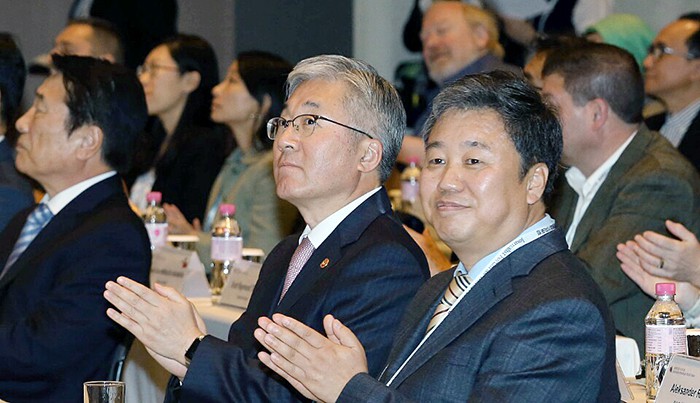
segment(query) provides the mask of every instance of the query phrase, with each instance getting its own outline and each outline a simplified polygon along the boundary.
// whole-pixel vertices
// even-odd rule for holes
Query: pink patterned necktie
[[[311,242],[309,241],[308,237],[304,237],[292,256],[286,276],[282,292],[280,298],[280,302],[287,291],[313,253],[315,249]]]

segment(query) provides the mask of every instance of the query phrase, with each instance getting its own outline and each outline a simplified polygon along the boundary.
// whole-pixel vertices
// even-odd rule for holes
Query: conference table
[[[126,403],[159,403],[163,401],[165,389],[170,375],[150,356],[141,342],[135,339],[124,366],[123,380],[126,384]],[[226,340],[230,326],[242,314],[243,309],[230,306],[212,303],[210,298],[190,298],[205,322],[208,334]]]

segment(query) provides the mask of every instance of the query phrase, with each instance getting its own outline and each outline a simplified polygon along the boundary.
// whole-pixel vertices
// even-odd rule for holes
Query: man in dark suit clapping
[[[145,122],[147,114],[143,90],[134,73],[123,67],[97,59],[73,56],[52,56],[57,73],[48,77],[37,90],[33,106],[16,123],[18,133],[16,165],[19,171],[35,179],[47,192],[41,203],[17,214],[0,235],[0,399],[15,402],[43,401],[74,402],[81,400],[83,381],[107,378],[115,349],[127,333],[103,314],[108,305],[100,295],[104,282],[119,275],[129,275],[141,282],[147,281],[150,262],[150,246],[142,221],[130,210],[118,173],[128,170],[136,139]]]

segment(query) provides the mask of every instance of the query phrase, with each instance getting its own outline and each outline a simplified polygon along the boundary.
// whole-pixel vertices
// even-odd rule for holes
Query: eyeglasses
[[[269,139],[273,140],[285,129],[291,124],[296,131],[305,137],[311,136],[316,128],[318,119],[330,122],[362,134],[373,140],[371,135],[363,131],[320,115],[308,114],[301,114],[289,120],[280,117],[276,117],[269,120],[267,124],[267,134]]]
[[[148,64],[144,64],[137,67],[136,72],[138,76],[145,74],[153,74],[160,70],[175,71],[179,72],[180,68],[176,66],[171,66],[163,65],[152,63]]]
[[[699,56],[689,53],[683,54],[666,45],[662,43],[656,43],[651,45],[648,49],[648,54],[652,56],[655,59],[659,59],[665,55],[674,55],[690,60],[696,59]]]

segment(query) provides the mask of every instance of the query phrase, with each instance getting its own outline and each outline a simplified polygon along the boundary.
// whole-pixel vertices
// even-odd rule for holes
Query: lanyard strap
[[[525,245],[553,231],[556,227],[555,221],[547,215],[543,219],[529,228],[515,239],[503,246],[489,262],[484,269],[466,289],[449,309],[448,314],[459,304],[464,297],[475,285],[478,281],[482,278],[495,266],[515,251]],[[442,323],[441,322],[425,335],[421,341],[393,375],[386,384],[389,387],[405,366],[426,341]],[[387,365],[380,376],[381,377],[388,367]]]

